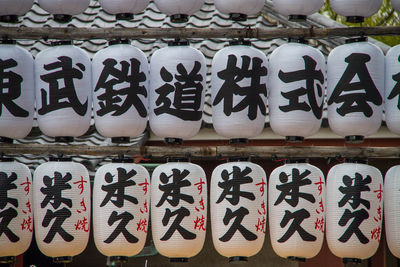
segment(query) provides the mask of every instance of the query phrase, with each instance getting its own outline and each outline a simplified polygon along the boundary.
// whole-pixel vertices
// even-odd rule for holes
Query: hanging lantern
[[[15,262],[15,257],[23,253],[29,248],[32,238],[33,227],[32,196],[32,192],[31,188],[32,180],[31,173],[27,166],[23,164],[10,161],[6,162],[3,158],[3,162],[0,162],[0,249],[0,262]]]
[[[400,134],[400,101],[399,97],[400,91],[400,74],[399,70],[400,64],[400,44],[391,48],[387,53],[385,60],[385,99],[384,103],[385,107],[385,121],[387,126],[392,133]]]
[[[183,23],[188,21],[188,16],[192,15],[201,9],[205,2],[205,0],[154,0],[155,4],[160,11],[168,16],[170,16],[171,22],[176,23]]]
[[[289,163],[275,169],[271,174],[269,181],[269,226],[272,246],[276,254],[284,258],[303,260],[314,257],[318,254],[322,247],[325,229],[325,210],[324,206],[325,196],[325,179],[321,170],[316,167],[306,163]]]
[[[123,41],[111,41],[109,47],[96,53],[92,60],[93,101],[95,125],[98,132],[103,136],[112,138],[115,142],[127,140],[131,137],[135,137],[143,133],[147,125],[148,105],[148,74],[149,68],[147,59],[144,53],[140,50],[130,45],[127,39]]]
[[[240,41],[236,42],[231,42],[229,47],[224,48],[215,54],[212,64],[211,88],[212,100],[213,125],[216,132],[220,135],[231,139],[231,143],[247,142],[247,138],[255,137],[261,133],[264,128],[266,117],[267,89],[267,59],[264,53],[251,47],[249,41]]]
[[[34,0],[4,0],[0,2],[0,22],[15,23],[19,22],[18,21],[18,16],[22,16],[26,14],[32,7],[34,2]]]
[[[233,162],[220,165],[213,171],[210,184],[210,201],[211,217],[212,235],[214,246],[219,253],[223,256],[228,257],[230,262],[247,261],[247,258],[256,254],[260,251],[264,242],[267,216],[266,209],[267,192],[266,187],[267,180],[264,170],[258,165],[248,162]]]
[[[90,180],[88,171],[82,164],[70,162],[65,158],[60,159],[49,159],[55,161],[42,164],[35,170],[33,182],[34,217],[35,235],[36,241],[41,252],[48,257],[52,257],[55,262],[68,262],[72,261],[72,257],[81,253],[86,247],[89,239],[91,206],[90,191]]]
[[[71,141],[72,137],[80,136],[86,133],[90,125],[92,100],[91,93],[91,64],[88,54],[81,49],[72,45],[72,41],[63,41],[54,43],[54,47],[45,50],[37,54],[35,61],[35,74],[37,119],[40,128],[43,133],[49,136],[58,137],[55,141]]]
[[[399,178],[400,174],[400,166],[398,165],[389,169],[386,174],[384,184],[384,201],[385,219],[385,223],[386,241],[390,251],[395,257],[400,258],[400,227],[399,223],[400,215],[400,207],[395,204],[399,203],[400,197],[400,182]]]
[[[25,50],[17,46],[15,41],[9,40],[3,40],[0,45],[0,66],[2,70],[2,89],[0,89],[0,137],[6,138],[17,139],[26,137],[32,129],[33,122],[35,95],[32,85],[34,82],[34,63],[32,55]]]
[[[159,166],[153,171],[151,187],[151,217],[152,235],[155,246],[158,252],[166,257],[170,258],[171,262],[187,262],[189,258],[198,254],[201,250],[204,244],[205,239],[207,216],[207,182],[204,170],[199,166],[191,163],[179,162],[171,162]]]
[[[346,21],[352,23],[362,23],[366,17],[369,17],[373,15],[378,12],[382,4],[382,0],[330,0],[330,4],[334,12],[335,12],[339,15],[346,17]]]
[[[345,262],[361,262],[361,260],[372,257],[378,248],[381,236],[381,232],[383,211],[383,180],[380,171],[376,168],[365,164],[355,163],[343,163],[335,166],[329,171],[327,179],[326,216],[326,236],[329,247],[332,253],[338,257],[343,258]]]
[[[165,138],[166,142],[172,144],[181,144],[183,139],[187,139],[196,135],[201,128],[206,82],[206,65],[204,55],[199,51],[190,47],[188,42],[183,41],[179,42],[171,42],[168,47],[160,49],[152,55],[150,63],[150,107],[149,118],[151,130],[158,136]]]
[[[143,12],[149,4],[150,0],[99,0],[101,7],[108,13],[115,15],[117,20],[128,20],[133,19],[134,14],[137,14]]]
[[[265,0],[249,0],[245,1],[237,0],[215,0],[214,3],[215,6],[218,11],[224,14],[229,14],[231,19],[235,21],[246,21],[248,16],[256,15],[261,12],[265,4]]]
[[[139,253],[143,249],[146,239],[149,219],[150,197],[150,176],[146,169],[142,166],[131,163],[112,163],[103,166],[97,170],[93,190],[93,227],[94,239],[97,249],[104,255],[111,257],[124,257],[133,256]]]
[[[80,14],[84,12],[89,6],[91,0],[38,0],[38,3],[42,9],[46,11],[54,16],[54,20],[60,23],[66,23],[72,20],[72,16]]]
[[[278,135],[286,136],[286,141],[303,141],[305,137],[315,134],[320,128],[322,120],[323,107],[325,91],[325,85],[326,65],[324,56],[320,51],[307,45],[305,39],[289,39],[290,43],[285,44],[274,50],[270,57],[269,65],[270,69],[268,84],[270,89],[268,102],[271,128]]]
[[[391,4],[392,8],[398,12],[400,12],[400,0],[391,0]]]
[[[328,72],[327,89],[328,116],[329,124],[333,132],[344,137],[347,142],[362,142],[364,137],[371,135],[377,132],[381,124],[383,112],[384,79],[385,75],[384,56],[382,51],[376,46],[370,43],[366,42],[366,38],[349,39],[346,44],[337,47],[329,54],[327,66]]]
[[[282,14],[289,17],[289,20],[295,21],[298,20],[306,20],[308,16],[313,14],[319,11],[323,5],[325,1],[323,0],[304,0],[300,1],[296,0],[273,0],[273,4],[276,10],[277,11]]]

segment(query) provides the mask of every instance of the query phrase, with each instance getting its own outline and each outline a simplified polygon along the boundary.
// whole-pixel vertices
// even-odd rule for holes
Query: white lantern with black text
[[[189,46],[188,42],[171,42],[169,46],[156,51],[152,56],[150,62],[150,103],[149,120],[151,130],[158,136],[163,138],[169,143],[181,143],[183,139],[189,139],[196,135],[200,129],[202,120],[206,83],[206,65],[204,55],[199,51]]]
[[[333,10],[338,14],[342,16],[346,17],[347,22],[356,23],[360,23],[364,21],[364,19],[373,15],[378,12],[382,4],[382,0],[330,0],[330,4]]]
[[[346,44],[337,47],[329,54],[327,66],[328,74],[327,89],[328,117],[330,128],[337,134],[345,137],[346,141],[351,142],[357,142],[362,141],[364,137],[371,135],[377,132],[381,125],[383,112],[384,79],[385,75],[384,56],[380,48],[366,41],[366,38],[349,39]]]
[[[54,258],[54,262],[67,262],[72,260],[71,258],[83,252],[87,245],[89,237],[90,227],[91,202],[90,193],[90,180],[88,171],[82,164],[70,162],[66,162],[64,158],[57,162],[50,162],[44,163],[37,167],[34,173],[33,184],[33,202],[35,234],[36,241],[40,250],[44,255]]]
[[[271,174],[269,181],[268,205],[269,213],[269,226],[272,246],[276,254],[283,258],[300,259],[308,259],[316,256],[322,248],[324,238],[325,226],[325,211],[324,207],[325,197],[325,179],[321,170],[314,166],[306,163],[289,163],[275,169]]]
[[[384,194],[385,226],[386,240],[388,247],[390,251],[395,257],[400,258],[400,227],[399,223],[400,217],[400,207],[398,204],[400,200],[400,166],[394,166],[388,170],[385,176],[384,187]]]
[[[205,0],[153,0],[158,9],[163,13],[171,17],[171,22],[180,23],[187,22],[190,15],[192,15],[201,9],[205,2]]]
[[[220,165],[213,171],[210,184],[210,204],[212,235],[214,246],[220,255],[228,257],[230,262],[241,261],[247,261],[247,258],[256,255],[261,249],[263,245],[265,236],[267,216],[267,191],[266,187],[267,181],[266,175],[264,171],[259,165],[249,162],[233,162]]]
[[[158,166],[153,172],[151,186],[151,215],[152,237],[157,250],[160,254],[171,259],[171,262],[184,262],[196,255],[200,252],[204,244],[206,231],[207,215],[207,182],[204,170],[199,166],[191,163],[179,162],[171,162]]]
[[[385,108],[385,121],[387,126],[392,133],[400,134],[400,70],[400,45],[398,45],[393,47],[387,52],[385,60],[385,98],[384,102]]]
[[[381,238],[381,234],[383,213],[383,180],[380,171],[376,168],[365,164],[357,163],[343,163],[332,167],[327,176],[326,217],[326,237],[329,248],[333,254],[340,258],[349,259],[354,259],[358,261],[372,257],[378,249]]]
[[[249,0],[245,1],[237,0],[214,0],[214,4],[217,10],[222,13],[230,15],[230,19],[237,21],[246,21],[248,16],[256,15],[261,12],[265,4],[265,0]]]
[[[150,0],[99,0],[101,7],[108,13],[115,15],[117,20],[126,20],[133,19],[134,14],[137,14],[143,12],[149,4]]]
[[[4,162],[0,162],[0,261],[3,262],[8,258],[11,260],[15,257],[24,253],[29,248],[32,239],[33,225],[33,221],[32,186],[31,188],[32,180],[30,169],[26,165],[19,163],[2,161]]]
[[[391,0],[391,4],[392,8],[398,12],[400,12],[400,0]]]
[[[326,65],[324,56],[320,51],[310,46],[306,45],[306,41],[292,38],[292,42],[285,44],[274,50],[270,57],[269,64],[270,70],[268,82],[270,92],[268,97],[270,122],[272,130],[278,135],[285,136],[288,141],[301,141],[306,137],[313,135],[320,129],[322,118],[325,89]]]
[[[93,105],[95,124],[97,130],[102,136],[114,138],[125,137],[135,137],[141,134],[145,129],[147,124],[148,106],[148,74],[149,68],[147,58],[143,52],[124,41],[123,42],[113,41],[108,48],[102,49],[94,55],[92,63],[93,99]]]
[[[289,20],[305,20],[308,16],[313,14],[319,11],[324,4],[325,0],[300,0],[302,1],[296,0],[273,0],[273,4],[276,10],[280,13],[286,16],[289,16]]]
[[[33,125],[35,94],[33,86],[34,82],[34,63],[32,55],[27,51],[17,46],[15,41],[0,41],[0,63],[1,73],[0,77],[2,80],[0,91],[0,137],[15,139],[23,138],[27,136],[31,130]]]
[[[224,137],[229,138],[233,141],[255,137],[261,133],[264,128],[266,117],[267,91],[267,59],[264,53],[254,48],[250,47],[250,42],[244,41],[238,42],[231,42],[231,45],[217,52],[213,58],[212,67],[211,85],[213,122],[214,128],[218,134]]]
[[[143,249],[146,239],[149,220],[150,200],[150,176],[146,169],[142,166],[131,163],[111,163],[103,166],[98,169],[96,173],[93,190],[93,228],[94,240],[97,248],[103,255],[110,256],[120,256],[124,257],[133,256],[139,253]]]
[[[18,16],[22,16],[26,14],[32,7],[34,2],[34,0],[4,0],[0,2],[0,22],[9,22],[14,23],[18,22]]]
[[[91,0],[38,0],[38,3],[42,9],[43,9],[54,16],[54,20],[61,23],[65,23],[71,21],[72,16],[80,14],[84,12],[89,6]]]
[[[91,92],[91,64],[90,59],[86,52],[75,46],[69,41],[62,41],[57,43],[54,47],[44,50],[37,55],[35,61],[35,77],[36,97],[37,119],[39,127],[44,134],[55,137],[75,137],[80,136],[87,132],[90,125],[92,101]]]

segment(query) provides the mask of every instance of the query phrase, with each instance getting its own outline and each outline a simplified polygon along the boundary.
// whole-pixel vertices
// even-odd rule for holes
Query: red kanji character
[[[82,190],[80,192],[81,195],[83,193],[84,189],[84,183],[88,183],[87,182],[81,175],[81,180],[78,181],[73,183],[74,184],[78,184],[78,189]]]
[[[87,218],[85,217],[84,216],[83,220],[78,220],[76,224],[74,224],[75,226],[75,230],[82,230],[86,232],[88,232],[89,231]]]
[[[259,232],[259,231],[263,233],[265,233],[265,228],[266,220],[264,216],[262,220],[259,219],[261,218],[258,218],[258,223],[254,226],[256,226],[256,231]]]
[[[27,214],[28,212],[31,213],[32,212],[31,208],[31,204],[29,198],[28,200],[25,204],[25,205],[28,209],[28,211],[22,210],[24,214]]]
[[[383,192],[382,188],[382,184],[380,184],[379,187],[379,189],[374,191],[375,193],[379,193],[377,195],[377,199],[378,199],[380,203],[382,199],[382,192]]]
[[[78,214],[79,213],[87,211],[87,210],[84,199],[83,197],[82,200],[80,203],[80,204],[83,209],[81,210],[77,210]]]
[[[261,182],[256,184],[256,186],[261,186],[260,188],[261,196],[264,196],[266,183],[265,182],[263,178],[261,181]]]
[[[202,196],[200,202],[199,200],[200,207],[199,208],[195,207],[196,211],[199,212],[200,210],[204,210],[205,208],[204,204],[204,200]]]
[[[143,208],[140,208],[140,212],[143,213],[148,213],[147,200],[145,200],[143,210],[141,209]]]
[[[143,191],[144,191],[144,195],[146,195],[148,191],[148,187],[149,183],[148,184],[147,178],[145,178],[145,182],[144,183],[140,183],[139,186],[141,186]]]
[[[382,209],[380,205],[379,206],[377,210],[378,215],[377,219],[375,216],[374,219],[376,222],[383,220],[382,219]]]
[[[318,219],[320,218],[316,218],[315,225],[315,230],[318,230],[322,232],[323,234],[324,232],[324,218]]]
[[[199,196],[202,192],[203,188],[203,184],[205,184],[205,182],[201,179],[203,178],[200,178],[200,182],[194,184],[196,187],[197,185],[198,192],[199,190]]]
[[[137,223],[137,231],[142,231],[146,233],[147,233],[147,219],[140,219],[139,223]]]
[[[26,195],[28,195],[30,191],[30,188],[31,182],[30,182],[28,177],[26,177],[26,182],[24,182],[20,184],[21,186],[25,185],[24,191],[26,192]]]
[[[381,228],[379,227],[371,231],[371,239],[374,239],[378,241],[379,242],[380,242]]]
[[[32,223],[32,219],[29,215],[28,217],[28,219],[27,221],[24,217],[22,224],[21,225],[21,229],[24,230],[30,230],[28,231],[33,232]]]
[[[261,207],[262,211],[258,210],[258,213],[261,215],[266,215],[266,209],[264,200],[261,204]]]
[[[319,209],[316,210],[317,214],[320,214],[320,212],[324,212],[324,206],[322,198],[319,202]]]
[[[196,220],[194,222],[195,224],[194,229],[196,229],[206,231],[205,224],[205,219],[203,214],[201,218],[197,217],[196,216]]]
[[[319,196],[322,194],[322,185],[325,183],[323,182],[321,177],[319,177],[319,182],[313,183],[318,186]]]

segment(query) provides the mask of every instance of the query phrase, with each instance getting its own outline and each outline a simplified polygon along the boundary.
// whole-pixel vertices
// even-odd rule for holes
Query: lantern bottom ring
[[[0,263],[3,264],[12,264],[16,262],[16,257],[14,256],[7,256],[3,257],[0,257]]]
[[[187,263],[189,261],[188,258],[170,258],[170,262],[173,263]]]
[[[62,14],[54,14],[54,16],[53,16],[55,21],[61,23],[67,23],[71,21],[72,19],[72,15]]]
[[[4,143],[11,144],[13,143],[13,139],[5,137],[0,137],[0,143]],[[0,20],[1,22],[1,18]]]
[[[248,257],[240,256],[233,256],[235,257],[230,257],[229,259],[229,263],[233,263],[238,262],[236,263],[242,262],[246,262],[248,261]]]
[[[345,142],[347,143],[354,144],[358,144],[363,142],[364,140],[364,136],[360,136],[356,135],[354,136],[346,136],[345,138]]]
[[[307,16],[305,15],[289,15],[288,19],[290,20],[288,21],[303,21],[307,20]]]
[[[55,137],[55,142],[64,143],[69,143],[74,141],[74,137],[66,136],[59,136]]]
[[[294,256],[290,256],[286,258],[290,260],[292,261],[303,262],[304,262],[307,260],[304,258]]]
[[[18,23],[18,16],[16,15],[2,15],[4,16],[0,16],[0,22],[13,23]]]
[[[245,21],[247,20],[247,16],[246,14],[238,13],[231,13],[230,15],[230,19],[234,21]]]
[[[53,260],[54,263],[59,263],[63,264],[66,263],[64,264],[71,263],[73,261],[73,257],[71,256],[64,256],[60,257],[54,257]]]
[[[360,23],[364,22],[364,17],[360,16],[350,16],[346,17],[346,22],[353,23]]]
[[[342,260],[344,264],[350,263],[354,263],[359,264],[363,261],[361,259],[351,258],[343,258]]]
[[[171,138],[169,137],[164,139],[165,143],[166,143],[170,145],[182,145],[183,143],[183,139],[177,138]]]
[[[246,144],[248,143],[248,139],[246,138],[239,138],[235,139],[230,139],[229,144],[236,145]]]
[[[304,137],[298,136],[286,136],[285,138],[286,142],[295,143],[303,142],[304,141]]]
[[[171,22],[176,23],[184,23],[188,21],[188,15],[184,14],[173,14],[175,15],[171,15],[170,18]]]
[[[112,137],[111,140],[112,143],[121,144],[125,144],[130,142],[130,137]]]
[[[134,17],[135,16],[131,13],[119,13],[115,15],[117,21],[118,20],[132,20]]]
[[[127,263],[128,261],[128,257],[124,256],[110,256],[108,259],[108,260],[112,265],[112,263],[117,264]]]

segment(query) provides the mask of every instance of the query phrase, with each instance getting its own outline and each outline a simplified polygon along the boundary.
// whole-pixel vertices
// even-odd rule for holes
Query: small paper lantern
[[[218,252],[223,256],[228,257],[230,262],[241,261],[247,261],[248,257],[255,255],[260,251],[264,242],[267,216],[266,209],[267,191],[266,187],[267,179],[264,171],[260,166],[250,162],[233,162],[220,165],[213,171],[210,184],[210,203],[212,235],[214,246]]]
[[[366,42],[366,38],[359,38],[357,39],[350,39],[348,43],[337,47],[329,54],[327,66],[328,72],[327,88],[328,117],[330,128],[337,134],[345,137],[346,141],[351,142],[357,142],[362,141],[364,137],[376,133],[381,125],[383,113],[384,77],[385,66],[383,52],[376,46],[370,43]]]
[[[27,166],[23,164],[14,162],[0,162],[0,249],[0,261],[7,259],[12,260],[14,257],[24,253],[29,247],[32,239],[33,225],[33,214],[32,210],[33,206],[32,202],[32,191],[31,187],[32,181],[31,173]]]
[[[34,84],[34,63],[32,55],[25,50],[15,45],[16,41],[3,41],[0,45],[0,65],[1,73],[0,78],[1,82],[0,97],[0,137],[4,137],[8,138],[17,139],[26,137],[32,129],[33,123],[35,95],[32,85]]]
[[[157,51],[152,55],[150,63],[150,105],[149,120],[151,129],[157,136],[165,138],[168,143],[182,143],[182,139],[187,139],[196,135],[200,129],[202,120],[206,82],[206,65],[204,55],[199,51],[189,46],[187,42],[172,42],[168,46]]]
[[[385,99],[384,103],[385,107],[385,121],[387,126],[392,133],[400,134],[400,100],[399,96],[400,92],[400,73],[399,69],[400,65],[400,45],[398,45],[393,47],[387,52],[385,60]]]
[[[326,237],[328,245],[332,253],[340,258],[362,260],[372,257],[377,250],[379,246],[381,235],[383,212],[383,180],[380,171],[376,168],[365,164],[353,163],[343,163],[335,166],[329,171],[327,179],[326,218]]]
[[[219,135],[229,138],[234,142],[244,139],[254,137],[260,134],[264,128],[266,117],[267,89],[267,59],[264,53],[254,48],[250,47],[250,42],[245,41],[243,42],[231,43],[231,45],[217,52],[213,58],[212,67],[211,86],[212,102],[213,124],[214,128]]]
[[[34,0],[4,0],[0,2],[0,22],[3,22],[14,23],[18,22],[18,16],[22,16],[26,14],[32,7],[34,2]]]
[[[150,1],[151,0],[99,0],[101,7],[108,13],[115,15],[117,20],[128,20],[133,19],[134,14],[136,14],[140,13],[145,10],[148,5]]]
[[[378,12],[382,4],[382,0],[330,0],[330,4],[333,10],[338,14],[346,17],[347,22],[356,23],[360,23],[364,21],[364,18],[369,17],[373,15]]]
[[[88,54],[81,49],[72,45],[70,41],[55,43],[59,45],[44,50],[37,55],[35,61],[35,77],[37,118],[39,127],[44,134],[55,137],[75,137],[80,136],[87,132],[90,125],[92,101],[91,92],[91,64]]]
[[[188,22],[188,16],[192,15],[201,9],[205,2],[205,0],[154,0],[155,4],[160,11],[168,16],[170,16],[171,22],[178,23]]]
[[[38,3],[42,9],[43,9],[54,16],[54,20],[61,23],[65,23],[71,21],[72,16],[80,14],[84,12],[89,6],[91,0],[38,0]]]
[[[261,12],[265,4],[265,0],[249,0],[245,1],[237,0],[215,0],[214,3],[215,6],[218,11],[224,14],[229,14],[231,19],[235,21],[246,21],[248,16],[256,15]]]
[[[311,15],[319,11],[323,5],[325,1],[323,0],[300,0],[302,1],[294,0],[273,0],[273,4],[276,10],[280,13],[284,15],[289,17],[289,20],[306,20],[307,16]]]
[[[398,165],[394,166],[388,170],[385,176],[384,189],[384,199],[385,221],[385,225],[386,241],[390,251],[395,257],[400,258],[400,227],[399,223],[400,215],[400,206],[395,204],[400,202],[400,182],[399,178],[400,174],[400,166]]]
[[[204,244],[206,231],[207,215],[207,182],[204,170],[199,166],[191,163],[179,162],[171,162],[159,166],[153,171],[151,189],[151,215],[152,235],[155,246],[158,252],[163,255],[170,258],[172,262],[184,262],[196,255],[200,252]]]
[[[95,124],[96,128],[100,134],[106,137],[116,138],[123,137],[135,137],[143,133],[147,125],[148,105],[148,76],[149,68],[147,59],[144,53],[140,50],[132,46],[127,42],[110,42],[110,46],[97,52],[93,58],[92,65],[93,97],[93,104]]]
[[[82,164],[63,161],[66,159],[59,159],[61,162],[49,162],[41,164],[34,172],[33,187],[35,238],[41,252],[46,256],[55,258],[54,261],[70,261],[72,257],[81,253],[86,247],[88,242],[90,229],[91,200],[90,195],[90,180],[88,171]]]
[[[398,12],[400,12],[400,0],[391,0],[391,4],[392,8]]]
[[[139,253],[143,249],[146,239],[149,219],[150,199],[150,176],[146,169],[142,166],[131,163],[112,163],[103,166],[97,170],[94,183],[93,194],[93,226],[94,240],[97,248],[103,255],[110,256],[133,256]]]
[[[322,248],[324,238],[325,226],[325,210],[324,206],[325,198],[325,179],[321,170],[314,166],[304,163],[290,163],[277,168],[272,172],[269,181],[269,226],[272,246],[276,254],[283,258],[300,259],[308,259],[316,256]]]
[[[270,69],[268,84],[269,86],[269,113],[271,127],[274,132],[279,135],[286,136],[286,141],[301,141],[306,137],[313,135],[320,129],[322,118],[325,89],[326,63],[323,54],[318,50],[301,42],[305,40],[292,40],[291,43],[285,44],[274,50],[270,57],[269,65]],[[296,41],[301,43],[294,43]]]

